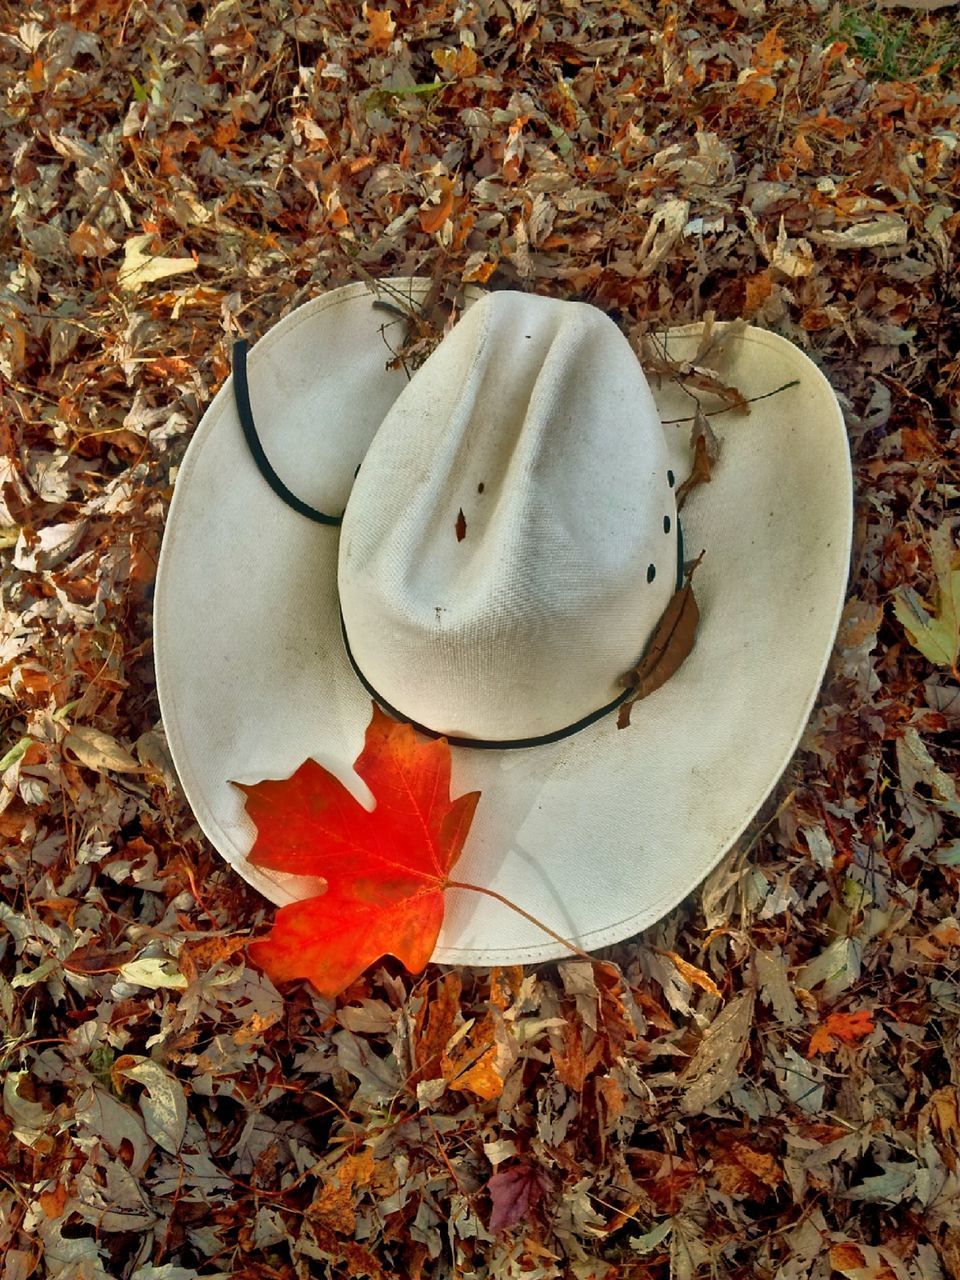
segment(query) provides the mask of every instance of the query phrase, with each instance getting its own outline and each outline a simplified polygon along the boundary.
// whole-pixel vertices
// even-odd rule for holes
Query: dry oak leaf
[[[671,598],[638,665],[620,677],[620,685],[635,690],[634,695],[621,705],[617,723],[620,730],[629,724],[633,705],[659,688],[678,670],[693,649],[699,619],[699,610],[692,592],[691,577],[704,555],[702,551],[697,558],[685,571],[685,583]]]
[[[837,1046],[838,1041],[848,1045],[853,1045],[866,1036],[874,1029],[873,1013],[865,1008],[851,1013],[841,1012],[832,1013],[813,1031],[806,1055],[810,1058],[818,1054],[832,1052]]]
[[[431,957],[442,922],[448,874],[459,857],[480,795],[477,791],[450,799],[450,752],[446,740],[420,741],[409,724],[394,722],[374,704],[363,750],[353,766],[376,798],[376,808],[367,811],[336,778],[314,760],[306,760],[290,778],[237,786],[245,795],[246,810],[258,832],[249,862],[263,868],[325,879],[326,893],[280,908],[270,934],[249,944],[249,957],[275,981],[307,977],[322,995],[333,998],[383,954],[395,955],[411,972],[420,972]]]

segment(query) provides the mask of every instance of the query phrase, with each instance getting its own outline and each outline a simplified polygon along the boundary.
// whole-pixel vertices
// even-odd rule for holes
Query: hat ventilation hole
[[[673,488],[675,483],[675,479],[674,472],[668,469],[667,474],[668,483],[671,488]]]
[[[656,569],[655,565],[651,563],[648,567],[647,572],[647,582],[652,583],[655,577],[656,573]]]
[[[669,515],[665,515],[663,519],[663,525],[664,533],[669,534],[671,527],[671,521]]]

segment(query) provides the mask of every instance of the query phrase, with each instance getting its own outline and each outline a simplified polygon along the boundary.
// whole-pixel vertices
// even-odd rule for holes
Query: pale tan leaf
[[[63,746],[82,764],[98,772],[108,772],[131,773],[139,771],[140,766],[131,753],[109,734],[90,726],[78,726],[65,736]]]
[[[739,1062],[746,1048],[753,1019],[754,995],[751,990],[732,999],[711,1023],[694,1056],[680,1080],[685,1090],[680,1101],[680,1110],[687,1115],[698,1114],[720,1098],[732,1087],[737,1078]]]
[[[194,258],[152,256],[145,252],[147,245],[154,239],[151,234],[133,236],[124,244],[124,261],[119,270],[117,281],[120,288],[129,293],[135,293],[146,284],[181,273],[196,271],[198,263]]]
[[[934,572],[937,580],[937,599],[932,613],[928,613],[924,604],[912,588],[901,588],[895,593],[894,612],[906,631],[911,642],[930,662],[955,670],[960,650],[960,561],[949,533],[945,528],[934,530],[930,540]]]

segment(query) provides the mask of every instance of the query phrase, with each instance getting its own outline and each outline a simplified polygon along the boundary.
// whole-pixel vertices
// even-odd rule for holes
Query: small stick
[[[745,403],[752,403],[769,398],[799,384],[799,379],[794,379],[767,393],[745,399]],[[671,425],[694,421],[694,415],[686,417],[662,420],[662,425]],[[714,416],[733,411],[737,406],[728,406],[724,408],[705,412],[705,417]]]

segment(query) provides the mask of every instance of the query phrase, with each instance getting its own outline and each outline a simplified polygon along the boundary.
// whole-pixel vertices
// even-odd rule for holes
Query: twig
[[[799,384],[799,379],[794,379],[767,393],[752,397],[746,398],[745,403],[749,404],[768,398]],[[671,425],[694,421],[694,415],[686,417],[661,420],[663,425]],[[706,417],[715,416],[732,411],[738,406],[727,406],[720,409],[704,412]]]

